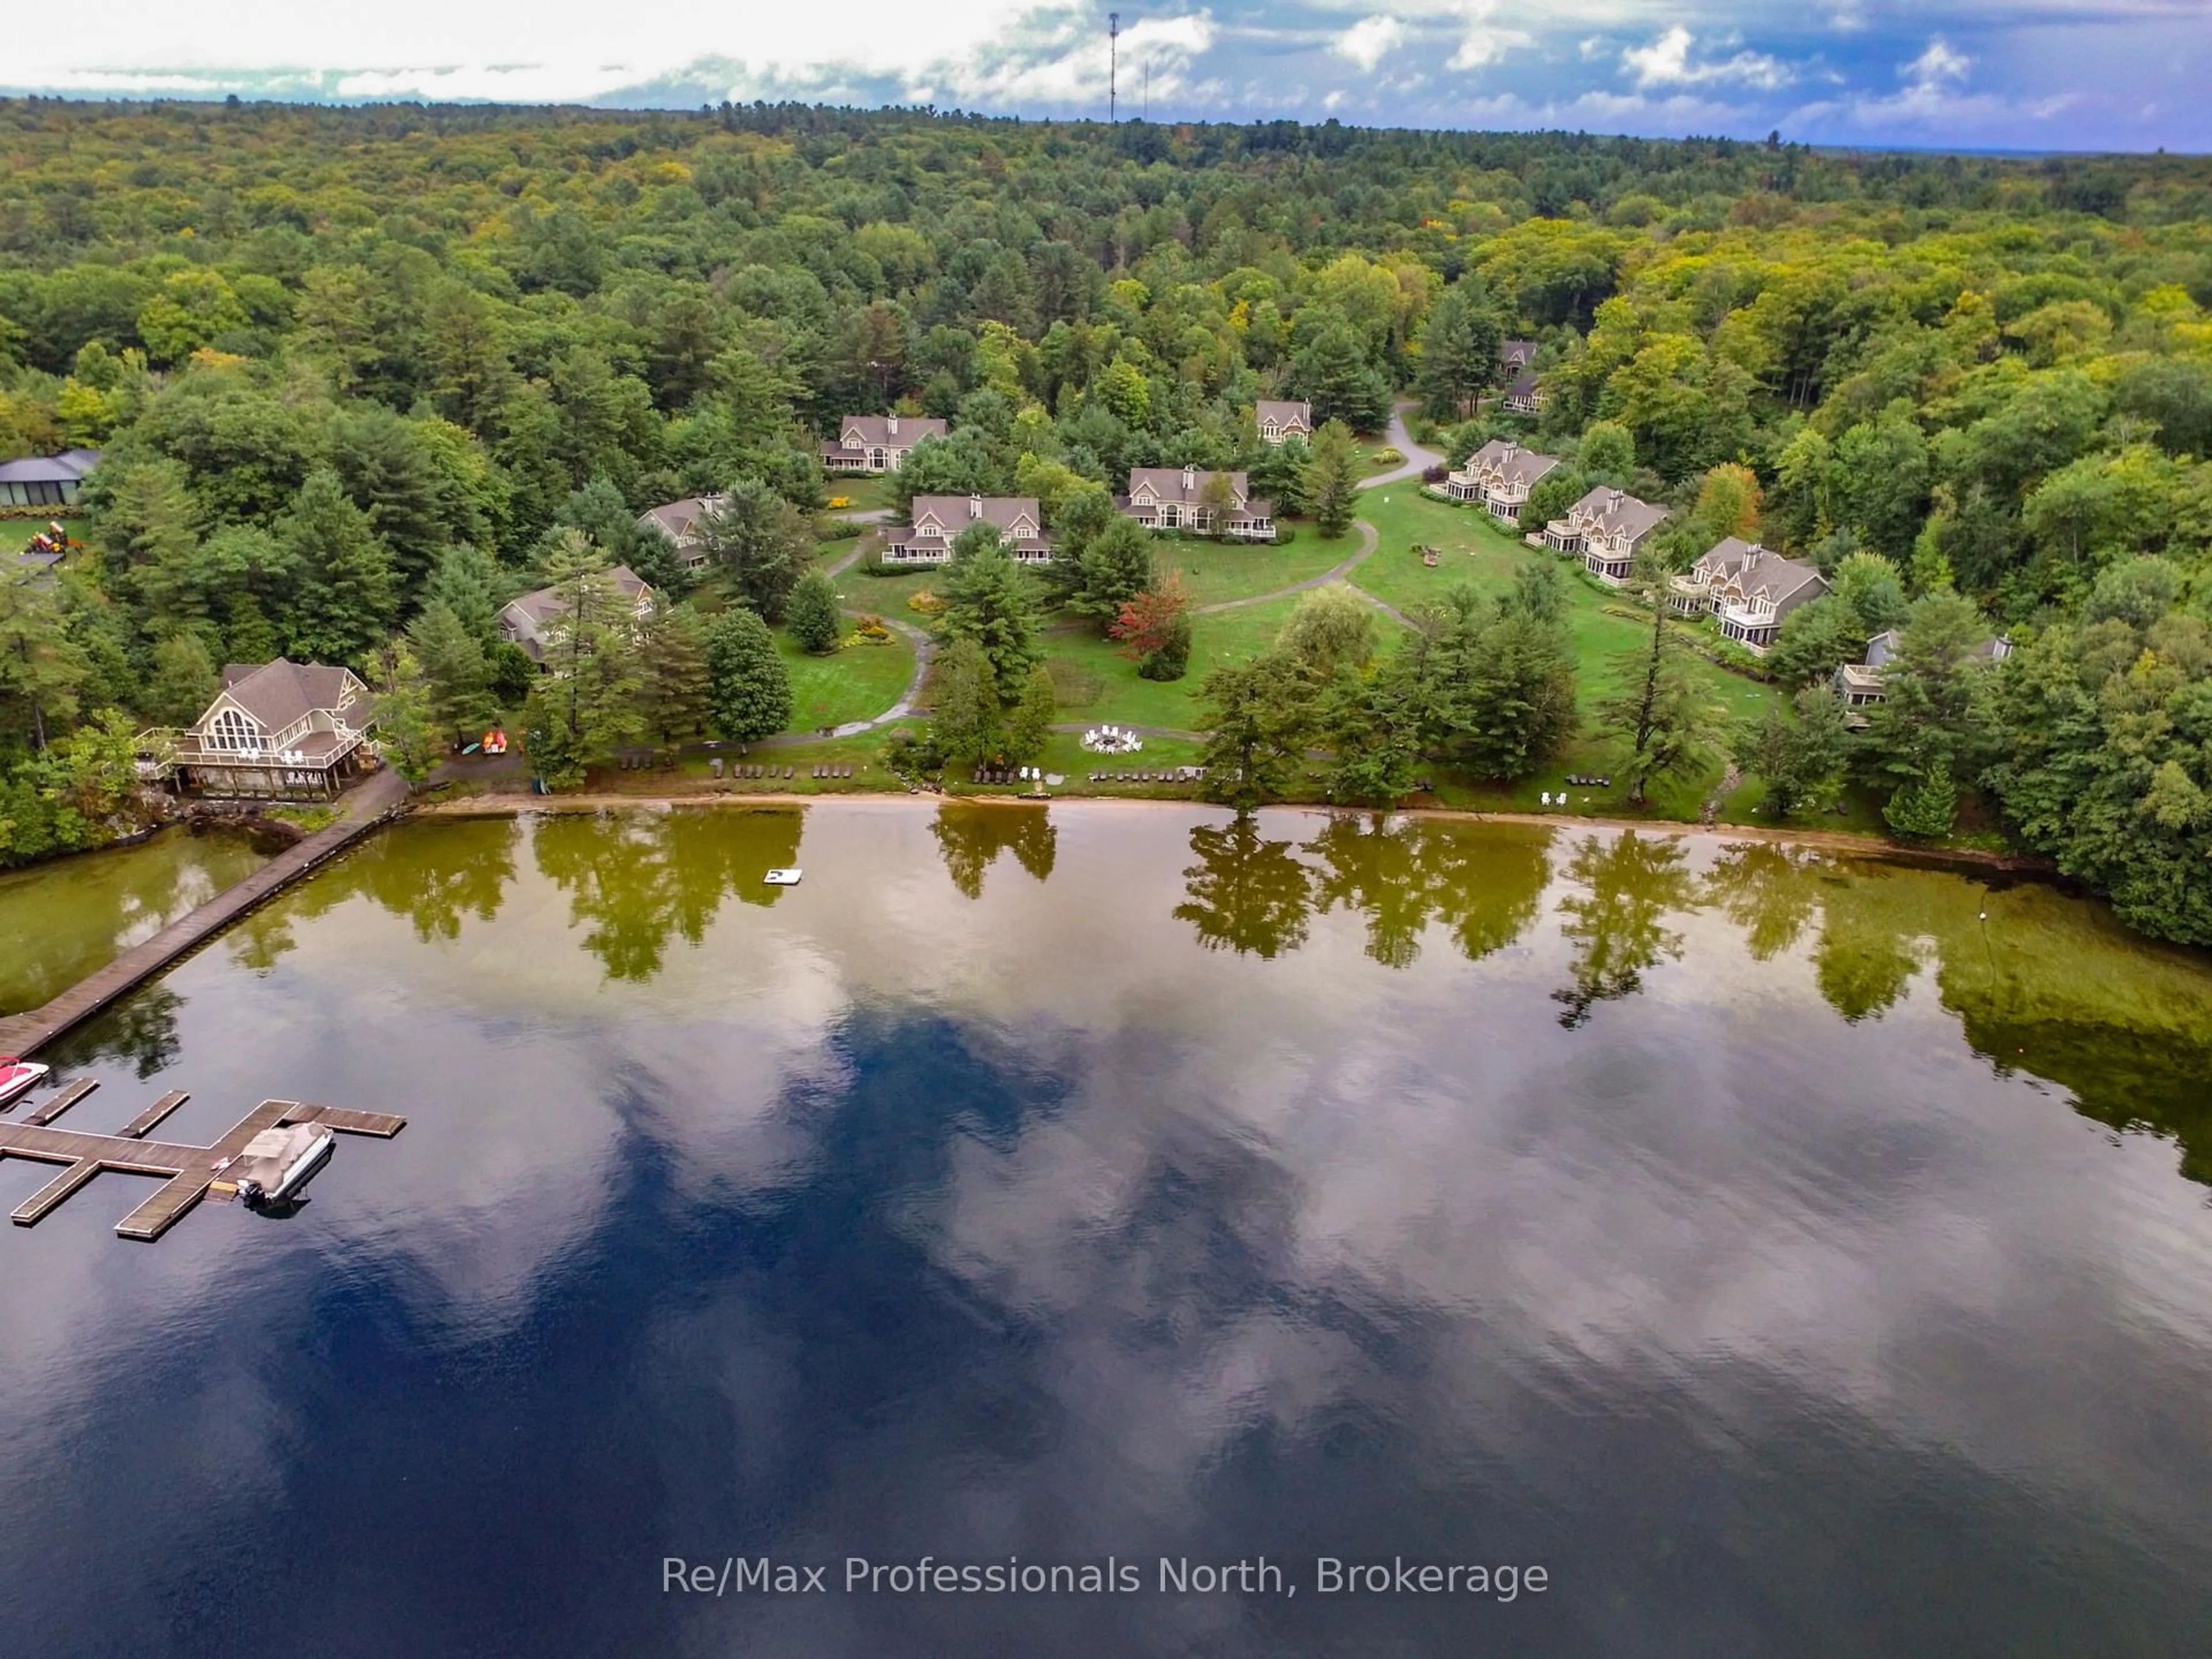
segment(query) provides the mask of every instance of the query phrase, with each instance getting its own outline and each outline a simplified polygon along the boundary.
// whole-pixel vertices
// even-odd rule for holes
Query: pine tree
[[[307,476],[275,532],[280,547],[301,573],[301,593],[293,623],[291,650],[301,658],[334,664],[362,665],[391,626],[399,592],[391,551],[365,514],[349,500],[335,471],[319,467]]]
[[[647,732],[660,748],[673,751],[704,738],[711,720],[711,674],[705,633],[696,613],[687,607],[660,601],[643,626],[641,642],[643,663],[642,715]]]
[[[1666,631],[1663,606],[1655,588],[1650,594],[1654,620],[1650,647],[1629,657],[1620,665],[1628,690],[1601,704],[1598,716],[1607,729],[1631,744],[1630,754],[1615,769],[1629,781],[1631,803],[1644,804],[1651,781],[1692,769],[1702,760],[1715,732],[1715,714],[1682,659],[1680,647]]]
[[[794,641],[811,654],[827,655],[837,651],[842,632],[838,594],[833,581],[821,571],[812,571],[799,580],[793,592],[787,615],[787,626]]]
[[[526,743],[537,775],[556,787],[581,783],[588,768],[604,763],[643,733],[640,707],[643,678],[634,609],[605,574],[605,556],[579,532],[563,532],[547,556],[544,573],[558,597],[546,630],[544,665],[547,672],[531,693],[526,720]]]
[[[1346,533],[1352,521],[1358,480],[1357,452],[1352,434],[1340,422],[1330,421],[1316,432],[1311,445],[1311,456],[1305,471],[1303,491],[1309,510],[1323,534],[1334,537]]]
[[[430,774],[445,746],[433,708],[429,685],[421,666],[403,641],[397,641],[384,653],[375,709],[379,745],[403,778],[411,784],[420,783]]]
[[[497,718],[498,708],[489,690],[489,669],[482,646],[451,608],[441,602],[428,605],[406,631],[410,653],[418,665],[426,685],[430,718],[434,727],[451,737],[457,746],[467,744],[471,733],[480,733]]]
[[[222,689],[221,677],[206,644],[197,632],[183,631],[158,644],[153,653],[154,672],[144,693],[144,711],[160,724],[180,727],[191,725]]]
[[[0,568],[0,699],[15,716],[17,726],[35,748],[46,745],[49,727],[64,728],[76,714],[78,692],[91,668],[83,649],[64,634],[52,584],[37,580],[31,569],[9,559]]]
[[[1005,751],[1008,759],[1017,764],[1034,763],[1047,745],[1056,707],[1056,696],[1048,671],[1041,664],[1031,671],[1020,698],[1006,717]]]
[[[1157,585],[1151,535],[1133,520],[1118,514],[1084,547],[1074,564],[1075,581],[1068,608],[1099,620],[1103,629],[1109,631],[1125,607]]]
[[[1740,734],[1735,750],[1737,763],[1766,781],[1766,801],[1778,816],[1789,817],[1807,803],[1830,799],[1844,770],[1849,736],[1841,701],[1823,686],[1808,686],[1794,700],[1795,718],[1778,707],[1770,709],[1762,722]]]
[[[793,716],[793,701],[787,670],[764,621],[752,611],[735,607],[714,618],[708,631],[708,700],[714,728],[726,738],[748,743],[783,731]]]
[[[1494,381],[1498,368],[1503,327],[1480,277],[1467,275],[1445,289],[1432,306],[1420,336],[1419,364],[1416,382],[1429,415],[1438,419],[1463,419],[1470,416],[1482,391]]]
[[[757,479],[740,479],[731,486],[721,502],[700,516],[695,530],[711,560],[728,572],[738,598],[773,624],[781,623],[793,591],[812,557],[811,530],[802,514]]]
[[[497,616],[506,588],[504,576],[493,559],[478,547],[465,544],[448,550],[426,582],[422,597],[425,606],[441,604],[450,610],[481,646],[488,649],[499,637]]]
[[[952,562],[943,590],[947,606],[942,624],[947,638],[975,641],[989,664],[1000,704],[1008,706],[1018,700],[1031,670],[1042,658],[1036,641],[1035,600],[1027,574],[995,543]]]
[[[1287,794],[1303,770],[1304,749],[1313,732],[1316,713],[1310,679],[1293,664],[1272,653],[1246,663],[1224,665],[1211,672],[1200,688],[1208,735],[1200,761],[1208,769],[1204,787],[1207,798],[1246,811]]]
[[[957,639],[938,659],[933,676],[931,736],[933,745],[948,763],[970,764],[999,754],[1003,737],[1001,704],[990,663],[981,644],[971,637]]]

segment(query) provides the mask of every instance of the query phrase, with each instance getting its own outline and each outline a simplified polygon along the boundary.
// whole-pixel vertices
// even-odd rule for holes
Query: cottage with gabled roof
[[[1841,665],[1833,675],[1832,686],[1850,710],[1861,710],[1885,701],[1884,671],[1899,653],[1902,641],[1901,630],[1892,629],[1871,637],[1862,663]],[[1994,664],[2009,658],[2014,647],[2008,636],[1997,635],[1979,642],[1967,654],[1969,661]]]
[[[726,503],[727,495],[715,495],[686,499],[654,507],[640,516],[638,526],[657,532],[671,543],[683,568],[694,571],[704,568],[710,558],[698,528],[702,520]]]
[[[1029,497],[989,497],[975,493],[966,496],[918,495],[912,500],[909,526],[891,530],[882,556],[885,564],[940,564],[951,559],[953,542],[974,524],[987,523],[1000,530],[1001,546],[1018,562],[1035,564],[1051,562],[1054,544],[1044,532],[1038,500]]]
[[[1506,339],[1500,342],[1499,353],[1499,368],[1501,378],[1509,381],[1531,365],[1539,348],[1535,341],[1524,339]]]
[[[1599,485],[1573,505],[1565,518],[1547,522],[1542,538],[1546,544],[1559,551],[1580,554],[1591,574],[1607,585],[1619,586],[1627,580],[1634,558],[1651,532],[1668,516],[1668,509],[1646,503],[1618,489]]]
[[[63,506],[75,504],[83,478],[98,466],[102,458],[101,451],[74,447],[54,455],[27,457],[0,463],[0,506]]]
[[[938,418],[892,416],[848,415],[842,420],[837,441],[822,446],[823,465],[829,471],[875,475],[896,471],[907,453],[925,437],[945,437],[949,423]]]
[[[1719,621],[1722,635],[1761,657],[1771,647],[1786,616],[1829,592],[1829,583],[1815,567],[1790,559],[1759,545],[1729,538],[1702,556],[1692,574],[1702,572],[1706,606]]]
[[[1249,495],[1248,475],[1243,471],[1218,472],[1187,466],[1176,468],[1135,468],[1130,472],[1128,494],[1116,497],[1116,505],[1128,516],[1152,530],[1185,529],[1246,541],[1273,541],[1276,536],[1272,501]],[[1228,500],[1226,514],[1217,515],[1207,488],[1217,479],[1226,479]]]
[[[1453,500],[1480,503],[1496,518],[1509,522],[1517,520],[1534,484],[1559,465],[1557,458],[1530,450],[1508,440],[1492,440],[1469,456],[1463,466],[1448,476],[1443,488]]]
[[[363,744],[374,723],[374,704],[367,685],[348,668],[316,664],[295,664],[281,658],[266,665],[226,666],[223,690],[185,732],[164,738],[184,787],[209,795],[252,799],[330,799],[370,765]]]
[[[1279,445],[1293,436],[1309,440],[1313,431],[1310,404],[1307,402],[1261,399],[1255,405],[1255,421],[1260,439],[1269,446]]]
[[[527,593],[507,604],[498,615],[501,638],[518,645],[542,666],[550,635],[568,609],[561,590],[555,586]],[[655,592],[626,567],[617,566],[603,574],[639,621],[650,615]]]
[[[1537,373],[1532,367],[1520,370],[1512,379],[1503,396],[1503,408],[1509,412],[1530,416],[1540,415],[1547,403],[1547,397],[1540,386]]]

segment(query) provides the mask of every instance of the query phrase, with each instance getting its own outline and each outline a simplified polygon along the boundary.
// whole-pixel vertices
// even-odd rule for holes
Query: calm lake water
[[[196,836],[179,828],[162,831],[147,842],[0,873],[0,1015],[38,1006],[260,866],[264,860],[241,836],[220,833]]]
[[[915,1655],[2167,1656],[2204,1652],[2212,1613],[2212,965],[2129,939],[2094,906],[2054,892],[1709,839],[1140,807],[943,809],[888,801],[811,808],[415,823],[371,842],[76,1036],[60,1057],[106,1085],[66,1122],[112,1129],[167,1089],[195,1091],[163,1135],[205,1140],[264,1096],[407,1114],[397,1141],[350,1140],[289,1221],[210,1204],[151,1248],[111,1235],[143,1185],[106,1176],[35,1230],[0,1234],[0,1652],[232,1656],[270,1640],[313,1656]],[[1133,1566],[1139,1588],[1115,1594],[848,1591],[846,1563]],[[1318,1558],[1515,1568],[1520,1594],[1321,1593]],[[823,1568],[824,1594],[667,1589],[669,1557],[719,1583],[727,1557]],[[1162,1593],[1160,1558],[1221,1565],[1267,1557],[1290,1592]],[[0,1206],[16,1204],[51,1172],[7,1162]]]

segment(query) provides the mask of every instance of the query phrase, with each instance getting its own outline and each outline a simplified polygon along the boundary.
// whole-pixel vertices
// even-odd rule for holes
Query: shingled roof
[[[223,671],[224,689],[232,701],[267,732],[282,732],[315,709],[337,710],[348,702],[349,685],[360,684],[347,668],[318,664],[296,664],[282,658],[261,665],[229,665]]]

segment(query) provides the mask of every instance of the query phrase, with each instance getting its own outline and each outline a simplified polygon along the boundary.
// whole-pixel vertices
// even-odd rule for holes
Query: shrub
[[[1297,532],[1294,526],[1285,525],[1278,526],[1273,545],[1279,547],[1291,544],[1297,539]]]
[[[924,616],[941,615],[947,608],[947,601],[930,590],[921,589],[910,595],[907,601],[908,608]]]
[[[842,629],[835,586],[820,572],[811,572],[803,578],[793,592],[787,614],[788,628],[793,638],[811,654],[828,654],[837,650]]]
[[[1138,667],[1139,676],[1150,681],[1170,682],[1182,678],[1187,672],[1192,647],[1193,629],[1188,615],[1177,615],[1163,642],[1142,659]]]

